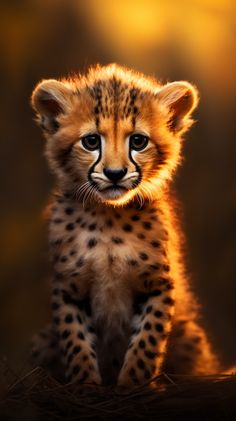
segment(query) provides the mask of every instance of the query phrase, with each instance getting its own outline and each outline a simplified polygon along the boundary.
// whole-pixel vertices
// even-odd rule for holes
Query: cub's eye
[[[100,148],[101,140],[101,139],[100,135],[96,134],[90,134],[92,135],[87,135],[81,138],[81,141],[84,148],[91,151],[95,150]]]
[[[143,150],[147,145],[149,140],[148,136],[147,136],[140,134],[134,134],[130,136],[130,148],[137,151]]]

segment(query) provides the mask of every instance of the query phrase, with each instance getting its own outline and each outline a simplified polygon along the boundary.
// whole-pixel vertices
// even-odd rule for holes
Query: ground
[[[149,385],[137,387],[130,392],[125,393],[108,387],[98,386],[87,386],[86,390],[80,385],[63,385],[59,383],[40,368],[36,368],[20,376],[15,375],[5,362],[2,365],[2,375],[3,383],[0,389],[0,420],[18,420],[31,421],[48,420],[52,421],[57,420],[113,420],[140,419],[164,421],[181,420],[222,421],[235,419],[236,413],[236,375],[224,375],[203,377],[162,375],[157,380],[164,385],[163,390],[157,391],[149,387]]]

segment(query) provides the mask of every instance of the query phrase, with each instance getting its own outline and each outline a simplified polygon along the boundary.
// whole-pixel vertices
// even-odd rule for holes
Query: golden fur
[[[48,334],[49,342],[56,334],[56,348],[53,352],[54,357],[61,350],[64,357],[59,359],[64,368],[68,380],[111,383],[126,386],[145,382],[164,369],[185,374],[217,372],[218,362],[202,329],[197,322],[198,312],[194,297],[190,292],[181,254],[181,237],[168,187],[173,174],[181,159],[182,136],[192,123],[191,114],[199,102],[196,87],[184,81],[171,83],[163,86],[155,80],[120,66],[113,64],[108,66],[91,68],[85,76],[79,76],[69,79],[41,81],[32,94],[32,103],[46,138],[46,154],[49,164],[57,179],[58,192],[53,202],[49,225],[49,232],[54,271],[52,296],[53,324]],[[148,139],[147,146],[141,150],[132,149],[130,143],[132,134],[140,134]],[[105,168],[113,172],[125,168],[126,174],[117,184],[112,184],[104,174]],[[91,152],[83,146],[82,139],[94,134],[99,137],[100,146]],[[47,346],[44,340],[41,349],[41,361],[52,360],[46,354]]]

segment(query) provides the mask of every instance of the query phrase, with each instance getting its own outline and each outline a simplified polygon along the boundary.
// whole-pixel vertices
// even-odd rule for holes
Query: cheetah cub
[[[72,382],[119,385],[127,387],[148,382],[164,370],[168,373],[191,374],[212,373],[218,371],[218,362],[202,329],[197,322],[197,307],[186,278],[180,248],[180,236],[168,187],[173,174],[180,161],[181,137],[192,124],[190,116],[199,101],[196,88],[189,83],[182,81],[161,85],[156,80],[117,65],[113,64],[103,67],[97,66],[90,69],[87,74],[59,80],[44,80],[37,85],[32,96],[32,104],[46,139],[46,156],[51,169],[56,177],[58,190],[54,195],[49,218],[49,240],[53,267],[52,288],[52,324],[48,330],[38,335],[35,353],[40,364],[52,367],[55,360],[60,364],[65,381]]]

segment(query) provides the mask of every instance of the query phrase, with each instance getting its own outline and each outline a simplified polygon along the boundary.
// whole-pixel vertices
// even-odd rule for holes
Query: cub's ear
[[[197,89],[189,83],[184,81],[177,82],[169,83],[161,88],[157,95],[158,100],[161,105],[166,109],[169,115],[168,125],[171,131],[177,133],[184,132],[192,125],[193,121],[190,117],[191,114],[198,104],[199,98]]]
[[[56,132],[59,126],[57,119],[58,115],[65,113],[69,108],[71,104],[72,92],[69,86],[62,82],[55,80],[51,79],[49,80],[45,80],[39,83],[36,87],[32,94],[31,101],[32,107],[36,112],[38,116],[39,123],[43,129],[47,132],[52,133]]]

